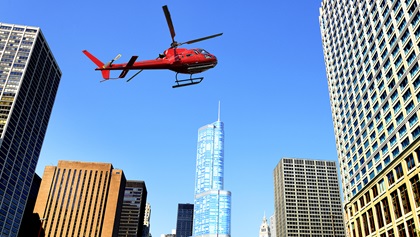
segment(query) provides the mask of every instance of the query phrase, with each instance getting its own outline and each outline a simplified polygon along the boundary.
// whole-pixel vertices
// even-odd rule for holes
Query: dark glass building
[[[195,204],[178,204],[177,222],[176,227],[176,237],[187,237],[192,236],[193,225],[194,205]]]
[[[31,187],[24,214],[20,228],[18,237],[38,237],[39,231],[41,227],[41,223],[39,215],[33,212],[36,201],[40,186],[42,180],[40,176],[35,173]]]
[[[123,237],[132,237],[136,236],[141,237],[143,232],[143,228],[145,213],[147,195],[147,191],[146,186],[144,181],[134,180],[130,180],[126,182],[126,184],[122,209],[120,221],[119,232],[118,236]]]
[[[0,23],[0,236],[6,236],[13,237],[17,236],[24,212],[42,145],[61,77],[61,72],[47,43],[39,27],[34,27]]]

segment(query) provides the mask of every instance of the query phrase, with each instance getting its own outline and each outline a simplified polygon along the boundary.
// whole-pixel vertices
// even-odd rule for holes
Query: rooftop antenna
[[[219,100],[218,109],[218,120],[220,123],[220,102]]]

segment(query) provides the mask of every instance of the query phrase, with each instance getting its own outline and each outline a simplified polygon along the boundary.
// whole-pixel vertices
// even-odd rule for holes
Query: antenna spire
[[[218,121],[220,121],[220,102],[219,100],[218,109]]]

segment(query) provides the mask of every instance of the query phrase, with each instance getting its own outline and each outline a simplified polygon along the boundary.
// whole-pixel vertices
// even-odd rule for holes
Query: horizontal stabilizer
[[[104,63],[102,62],[86,50],[81,51],[92,61],[99,67],[103,67],[104,65]]]
[[[139,57],[137,56],[132,56],[128,63],[124,66],[125,69],[123,70],[119,76],[119,78],[124,78],[127,74],[129,71],[131,66],[133,66],[133,65],[137,59]]]

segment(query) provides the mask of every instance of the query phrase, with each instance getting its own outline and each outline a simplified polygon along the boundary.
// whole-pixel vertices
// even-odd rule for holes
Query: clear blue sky
[[[151,232],[156,237],[176,227],[177,203],[193,203],[197,133],[199,127],[217,120],[217,101],[221,101],[221,119],[225,124],[225,189],[232,191],[232,236],[257,237],[264,212],[270,217],[274,212],[273,170],[281,157],[292,157],[337,160],[318,18],[321,1],[208,1],[131,1],[90,0],[58,1],[47,0],[31,1],[2,0],[1,22],[41,27],[63,74],[36,172],[42,176],[45,165],[57,165],[58,160],[72,160],[110,162],[117,168],[123,169],[127,179],[145,180],[148,191],[148,201],[152,205]],[[191,45],[205,49],[218,57],[219,63],[215,68],[203,73],[204,81],[196,86],[172,89],[175,75],[172,71],[144,71],[129,83],[119,80],[100,83],[100,73],[93,70],[96,66],[80,52],[85,48],[104,61],[108,61],[121,52],[122,58],[117,62],[127,62],[132,55],[138,55],[140,59],[152,59],[169,47],[171,39],[162,9],[162,5],[168,5],[176,31],[176,40],[181,42],[222,32],[223,36]]]

